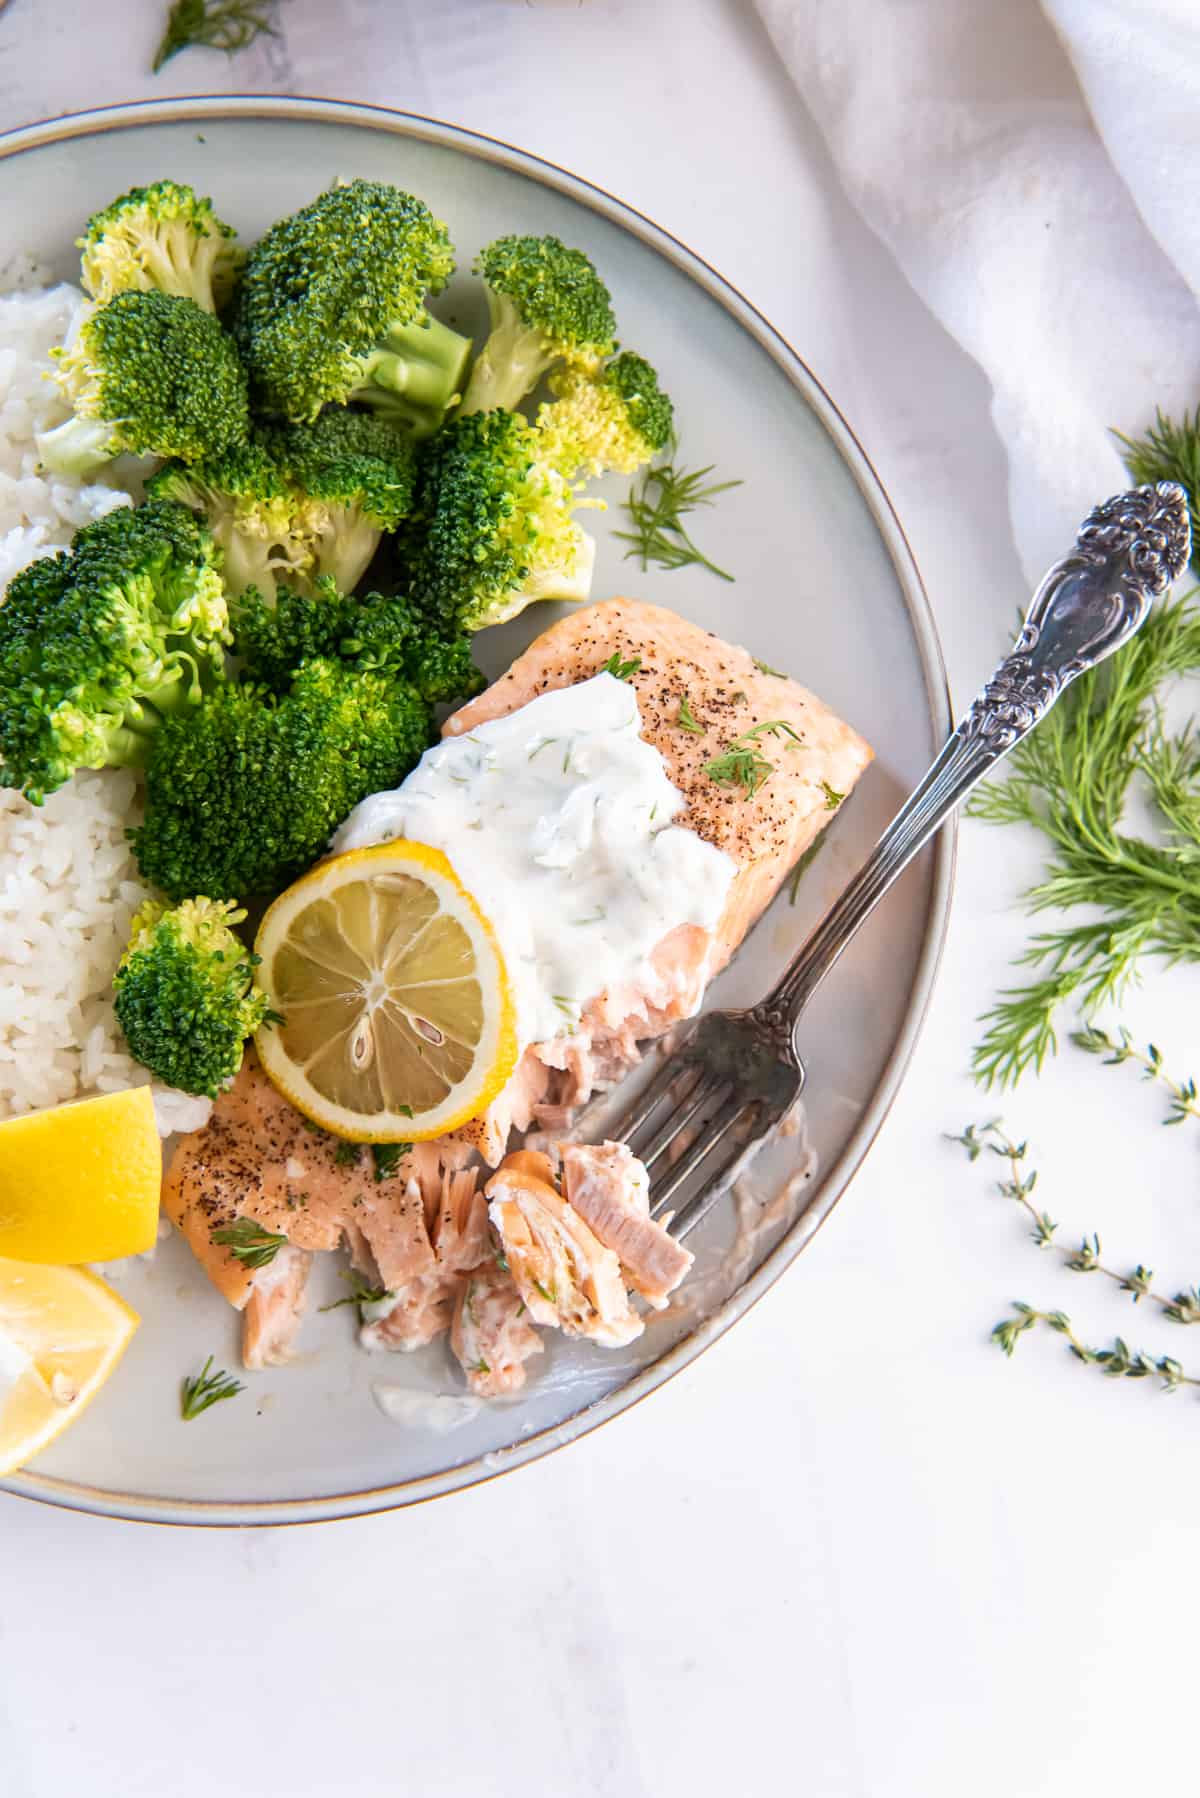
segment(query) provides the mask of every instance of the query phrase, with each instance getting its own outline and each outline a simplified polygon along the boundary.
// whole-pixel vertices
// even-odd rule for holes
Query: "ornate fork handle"
[[[755,1010],[789,1035],[808,999],[883,894],[973,788],[1039,722],[1073,680],[1121,647],[1141,625],[1155,596],[1163,594],[1189,561],[1190,535],[1186,495],[1176,483],[1158,483],[1119,495],[1094,508],[1082,526],[1071,554],[1051,568],[1036,591],[1015,647],[1002,661],[867,860],[794,959],[777,987]]]

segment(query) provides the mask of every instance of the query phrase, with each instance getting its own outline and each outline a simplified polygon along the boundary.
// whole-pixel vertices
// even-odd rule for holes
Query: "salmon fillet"
[[[422,1347],[450,1328],[454,1307],[470,1270],[492,1254],[486,1201],[479,1190],[477,1171],[446,1166],[436,1180],[432,1169],[425,1169],[423,1181],[418,1177],[425,1199],[427,1224],[434,1253],[434,1266],[392,1293],[390,1308],[372,1307],[372,1316],[360,1330],[360,1341],[365,1348],[410,1351]]]
[[[629,678],[638,698],[642,737],[659,752],[686,805],[674,819],[729,855],[737,866],[722,917],[713,936],[694,925],[681,926],[658,945],[642,982],[596,995],[573,1034],[528,1047],[511,1081],[486,1114],[459,1133],[494,1167],[501,1160],[511,1133],[584,1102],[594,1090],[619,1078],[640,1057],[639,1045],[697,1010],[708,982],[723,967],[872,759],[869,745],[806,689],[785,676],[764,672],[747,651],[725,642],[673,612],[630,599],[618,598],[576,609],[545,631],[501,678],[445,721],[443,735],[461,735],[517,709],[544,692],[577,683],[600,672],[613,655],[639,663]],[[705,766],[752,729],[780,720],[794,732],[752,739],[773,770],[756,792],[715,783]],[[698,730],[683,729],[678,721],[684,697]]]

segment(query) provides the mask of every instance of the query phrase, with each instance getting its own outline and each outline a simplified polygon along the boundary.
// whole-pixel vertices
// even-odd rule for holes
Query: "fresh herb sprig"
[[[648,468],[630,490],[626,503],[633,529],[613,534],[630,546],[625,552],[625,559],[638,558],[644,571],[652,564],[669,570],[700,565],[725,581],[732,582],[735,577],[705,556],[687,532],[683,520],[696,509],[712,505],[717,496],[743,484],[740,480],[706,481],[715,469],[712,464],[690,472],[669,462]]]
[[[1080,678],[1009,758],[1009,777],[982,789],[969,808],[972,815],[990,822],[1031,824],[1046,836],[1052,851],[1044,876],[1027,896],[1034,914],[1089,908],[1086,922],[1062,918],[1034,935],[1017,963],[1032,972],[1029,981],[1003,990],[983,1020],[987,1028],[973,1055],[973,1071],[982,1085],[1013,1085],[1027,1069],[1039,1069],[1057,1046],[1056,1021],[1063,1002],[1074,1001],[1087,1014],[1120,994],[1148,956],[1175,962],[1200,960],[1200,733],[1190,724],[1173,737],[1163,727],[1160,708],[1166,683],[1200,669],[1200,614],[1191,595],[1156,606],[1132,642],[1100,668]],[[1135,782],[1151,805],[1155,828],[1145,836],[1133,835],[1126,820],[1126,805]]]
[[[223,1370],[212,1370],[213,1358],[210,1354],[198,1375],[185,1378],[181,1383],[180,1402],[181,1418],[190,1422],[214,1404],[234,1397],[244,1389],[244,1385]]]
[[[758,740],[765,736],[792,738],[797,745],[803,740],[798,733],[786,720],[768,720],[739,735],[721,755],[706,762],[702,770],[715,784],[725,787],[739,786],[752,798],[771,776],[775,765],[766,758],[757,746]]]
[[[361,1311],[364,1305],[379,1303],[392,1296],[391,1290],[380,1286],[369,1286],[356,1271],[352,1271],[342,1275],[352,1288],[349,1293],[318,1308],[322,1314],[347,1305],[356,1305]]]
[[[163,32],[152,63],[152,72],[157,73],[174,56],[192,47],[209,47],[232,54],[249,46],[261,36],[278,36],[274,22],[275,0],[175,0],[168,13]]]
[[[1190,1077],[1178,1082],[1165,1069],[1160,1050],[1152,1042],[1143,1049],[1136,1047],[1129,1031],[1121,1026],[1115,1039],[1095,1025],[1085,1024],[1072,1034],[1071,1041],[1086,1052],[1101,1056],[1105,1065],[1119,1065],[1131,1061],[1142,1069],[1144,1079],[1160,1083],[1167,1091],[1169,1102],[1167,1115],[1162,1122],[1167,1125],[1177,1125],[1188,1119],[1200,1120],[1200,1102],[1195,1079]]]
[[[619,651],[613,653],[598,672],[607,673],[620,680],[626,681],[641,668],[642,662],[640,655],[623,660]]]
[[[686,693],[680,696],[675,722],[680,729],[691,734],[704,734],[705,726],[699,723],[693,713]]]
[[[1200,1324],[1200,1287],[1185,1288],[1169,1296],[1153,1289],[1153,1271],[1141,1263],[1124,1272],[1103,1263],[1099,1234],[1084,1235],[1075,1249],[1057,1240],[1058,1224],[1035,1205],[1032,1196],[1038,1180],[1037,1170],[1027,1168],[1028,1144],[1013,1142],[998,1119],[979,1125],[968,1125],[961,1134],[949,1139],[962,1145],[973,1162],[988,1150],[1008,1163],[1008,1177],[996,1183],[1001,1195],[1020,1204],[1032,1221],[1031,1237],[1037,1247],[1057,1253],[1066,1269],[1079,1274],[1097,1273],[1131,1295],[1134,1305],[1144,1299],[1159,1309],[1167,1320],[1183,1325]]]
[[[270,1264],[288,1240],[287,1235],[269,1231],[251,1217],[240,1217],[234,1223],[220,1227],[212,1232],[212,1242],[229,1249],[231,1255],[249,1270],[258,1270]]]
[[[1093,1366],[1107,1376],[1140,1379],[1157,1376],[1168,1393],[1185,1386],[1200,1386],[1200,1377],[1186,1374],[1178,1361],[1168,1356],[1155,1357],[1130,1349],[1122,1337],[1116,1337],[1111,1347],[1099,1349],[1086,1345],[1076,1334],[1069,1318],[1061,1311],[1043,1312],[1021,1301],[1012,1301],[1012,1316],[997,1323],[990,1336],[1010,1358],[1021,1335],[1041,1324],[1064,1337],[1072,1354],[1083,1364]]]
[[[400,1141],[385,1143],[376,1143],[371,1145],[375,1180],[378,1184],[396,1175],[402,1158],[410,1152],[413,1145],[409,1142]],[[407,1111],[411,1115],[410,1108],[400,1108]]]

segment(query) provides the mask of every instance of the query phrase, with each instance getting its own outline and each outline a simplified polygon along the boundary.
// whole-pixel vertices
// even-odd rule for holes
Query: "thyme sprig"
[[[273,21],[276,0],[175,0],[168,13],[163,32],[152,63],[152,72],[158,73],[166,62],[189,47],[208,47],[218,49],[231,55],[253,43],[260,36],[279,36]]]
[[[1200,1102],[1195,1079],[1190,1077],[1178,1082],[1165,1069],[1161,1052],[1152,1042],[1143,1049],[1136,1046],[1129,1031],[1121,1026],[1115,1039],[1097,1026],[1085,1024],[1071,1036],[1072,1042],[1083,1051],[1102,1056],[1104,1065],[1120,1065],[1130,1060],[1140,1067],[1146,1080],[1158,1082],[1165,1088],[1169,1098],[1168,1114],[1163,1120],[1165,1125],[1177,1125],[1189,1118],[1200,1121]]]
[[[613,534],[631,546],[625,552],[625,559],[638,558],[644,571],[652,564],[669,570],[700,565],[728,583],[736,578],[706,557],[689,535],[682,520],[699,507],[712,505],[717,496],[743,484],[740,480],[708,481],[715,464],[689,471],[669,463],[648,468],[631,489],[625,504],[634,529]]]
[[[185,1421],[193,1420],[214,1404],[234,1397],[244,1389],[244,1385],[223,1370],[212,1371],[213,1356],[209,1355],[199,1374],[185,1378],[181,1383],[180,1398],[181,1417]]]
[[[990,1336],[1007,1356],[1011,1357],[1021,1336],[1040,1324],[1064,1337],[1072,1354],[1082,1363],[1096,1367],[1107,1376],[1140,1379],[1157,1376],[1168,1394],[1186,1385],[1200,1386],[1200,1377],[1187,1374],[1177,1360],[1166,1355],[1156,1358],[1130,1348],[1122,1337],[1115,1337],[1111,1347],[1098,1349],[1087,1345],[1077,1336],[1069,1318],[1061,1311],[1043,1312],[1021,1301],[1012,1301],[1012,1316],[997,1323]]]
[[[1018,963],[1031,977],[1001,992],[983,1020],[986,1028],[973,1056],[973,1071],[982,1085],[1012,1086],[1028,1068],[1039,1069],[1057,1047],[1056,1021],[1062,1004],[1073,1000],[1086,1016],[1120,995],[1148,956],[1172,962],[1200,960],[1200,733],[1191,723],[1175,736],[1167,733],[1160,710],[1168,683],[1200,669],[1200,610],[1191,595],[1156,606],[1139,632],[1122,651],[1075,683],[1042,722],[1010,755],[1008,778],[982,788],[968,810],[990,823],[1024,823],[1042,832],[1052,851],[1043,877],[1026,897],[1034,914],[1088,909],[1086,922],[1061,917],[1032,936]],[[1148,835],[1132,835],[1125,814],[1135,784],[1148,801],[1155,821]]]
[[[1032,1196],[1038,1180],[1037,1170],[1027,1168],[1028,1143],[1012,1141],[998,1119],[978,1125],[968,1125],[960,1135],[949,1138],[963,1146],[973,1162],[987,1149],[1008,1162],[1008,1177],[997,1182],[1000,1194],[1022,1205],[1032,1222],[1031,1238],[1039,1248],[1054,1251],[1068,1270],[1077,1273],[1097,1273],[1131,1295],[1134,1305],[1145,1299],[1158,1308],[1168,1320],[1185,1325],[1200,1323],[1200,1287],[1185,1288],[1169,1296],[1153,1289],[1153,1271],[1141,1263],[1124,1272],[1104,1263],[1098,1233],[1084,1234],[1074,1250],[1057,1240],[1058,1224],[1035,1205]]]

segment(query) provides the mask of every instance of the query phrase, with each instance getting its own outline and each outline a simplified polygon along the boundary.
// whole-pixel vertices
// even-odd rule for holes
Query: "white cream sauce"
[[[574,1030],[583,1007],[601,992],[621,984],[645,985],[647,959],[666,934],[685,923],[716,930],[736,866],[729,856],[673,820],[685,804],[657,750],[642,740],[636,694],[629,684],[603,672],[582,683],[541,695],[513,713],[437,744],[397,789],[368,797],[351,814],[333,840],[338,852],[404,837],[442,850],[497,932],[515,993],[522,1046]]]

